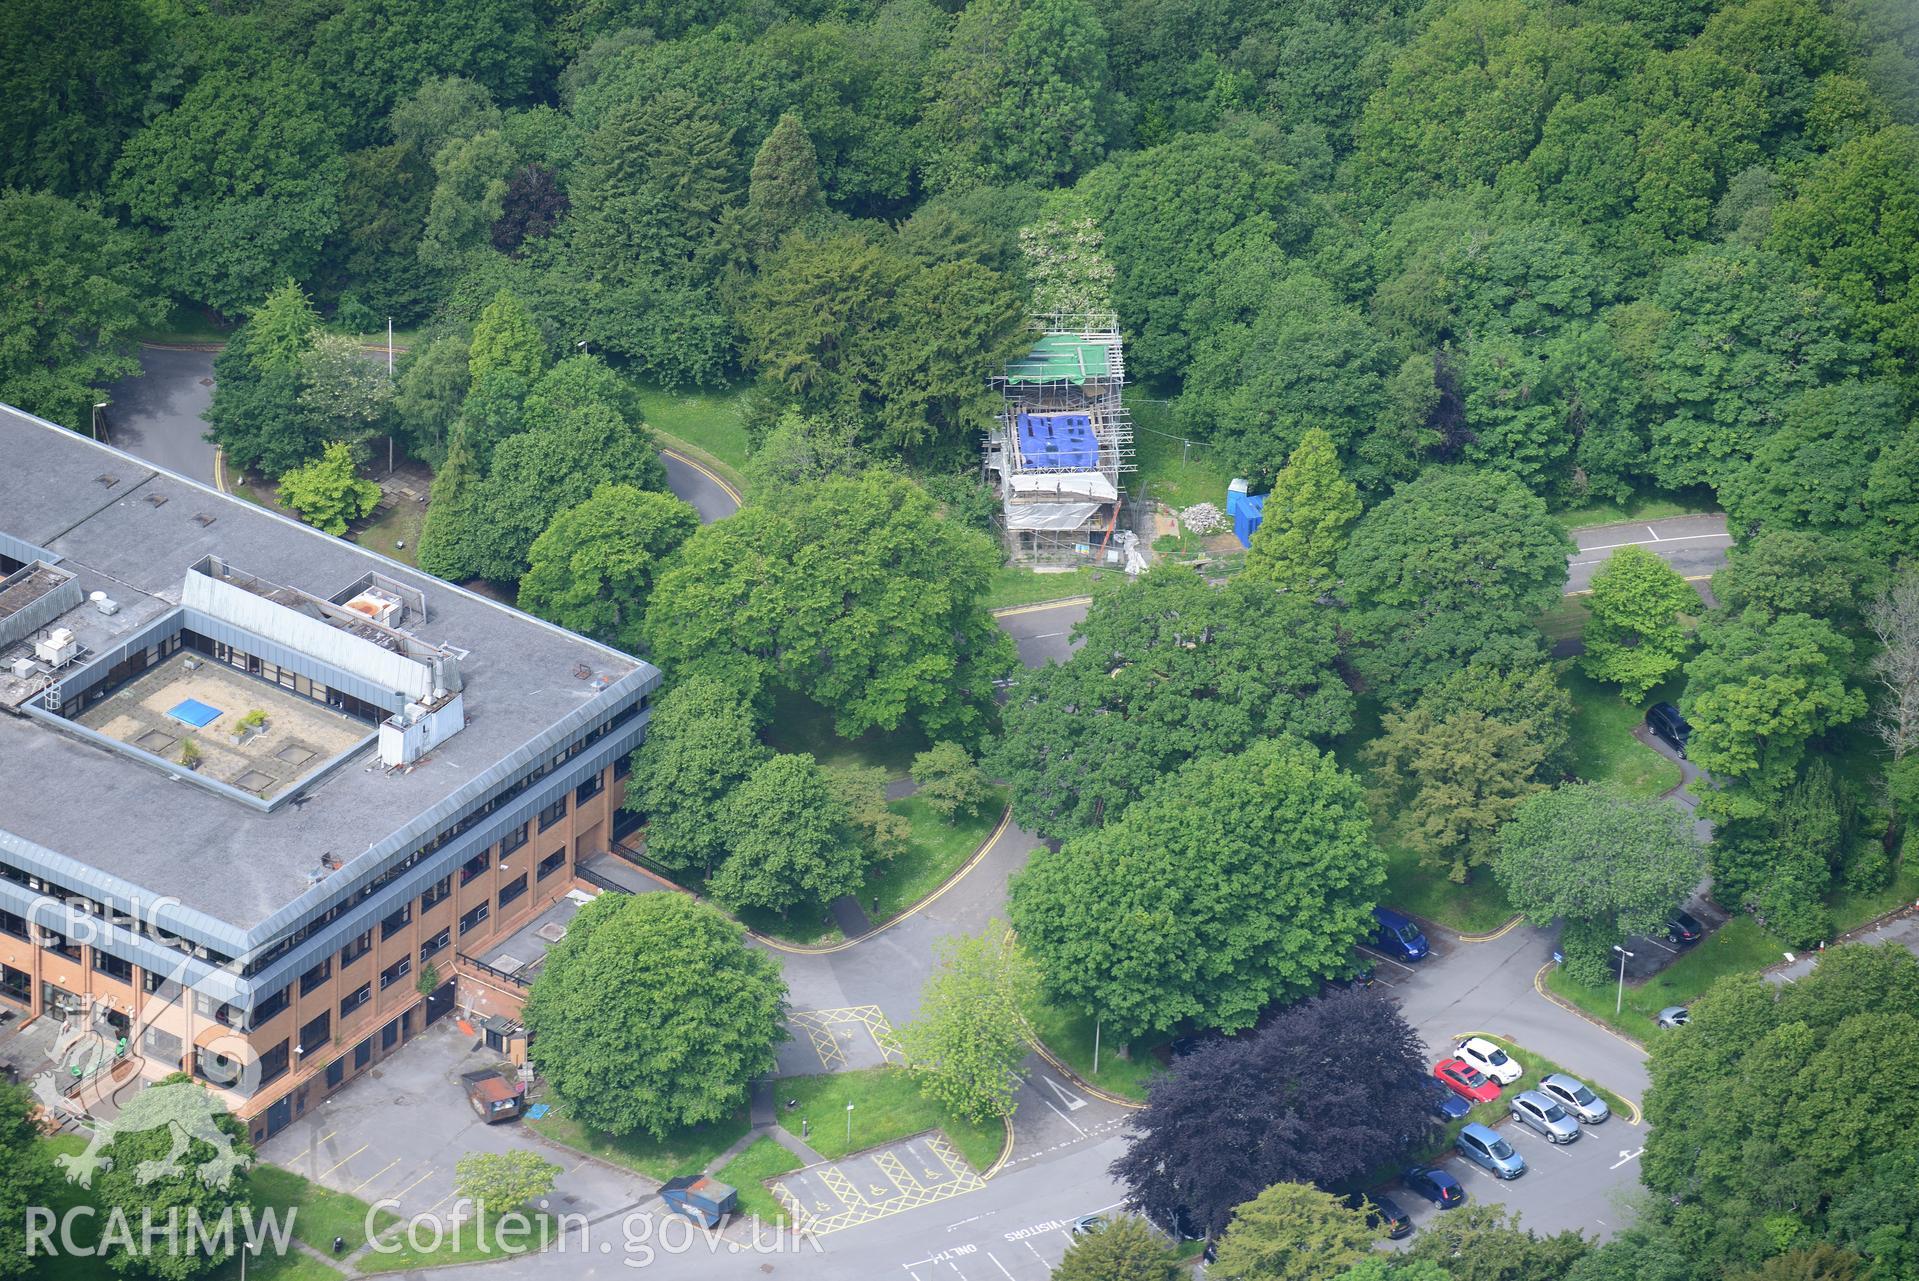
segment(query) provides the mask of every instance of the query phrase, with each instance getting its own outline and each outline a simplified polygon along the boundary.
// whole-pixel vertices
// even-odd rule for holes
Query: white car
[[[1457,1043],[1456,1055],[1503,1086],[1510,1085],[1521,1077],[1523,1069],[1519,1063],[1496,1045],[1483,1037],[1474,1037]]]

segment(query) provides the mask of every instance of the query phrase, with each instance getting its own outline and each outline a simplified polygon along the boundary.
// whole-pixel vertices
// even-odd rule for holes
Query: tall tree
[[[1869,662],[1869,670],[1879,690],[1873,711],[1873,726],[1895,766],[1919,746],[1919,571],[1908,568],[1873,602],[1865,619],[1878,648]]]
[[[1013,884],[1009,910],[1023,942],[1039,964],[1048,994],[1098,1018],[1120,1040],[1189,1025],[1233,1031],[1251,1025],[1268,1003],[1305,996],[1350,964],[1350,947],[1371,929],[1371,909],[1384,882],[1384,860],[1372,840],[1360,784],[1328,756],[1293,738],[1262,740],[1236,756],[1201,756],[1150,789],[1115,823],[1069,841],[1056,852],[1040,851]]]
[[[1368,1225],[1363,1209],[1349,1208],[1336,1196],[1301,1183],[1281,1182],[1264,1189],[1258,1196],[1236,1208],[1218,1247],[1218,1260],[1207,1269],[1208,1275],[1226,1281],[1319,1281],[1337,1274],[1364,1258],[1381,1237],[1380,1228]]]
[[[370,513],[380,500],[380,485],[358,475],[359,458],[353,445],[342,440],[327,444],[320,458],[282,474],[279,484],[280,499],[298,512],[304,521],[332,535],[343,536],[351,523]]]
[[[1012,782],[1015,820],[1063,839],[1112,822],[1149,786],[1199,754],[1240,750],[1262,738],[1286,733],[1324,745],[1351,726],[1353,697],[1337,673],[1338,645],[1333,614],[1304,600],[1237,579],[1217,590],[1183,567],[1162,565],[1135,583],[1097,597],[1076,633],[1084,643],[1065,664],[1022,675],[1002,715],[1003,732],[985,762],[989,772]]]
[[[504,216],[509,177],[518,157],[501,132],[490,130],[447,143],[434,158],[435,184],[418,253],[425,264],[438,268],[455,268],[472,252],[490,246],[494,226]]]
[[[426,572],[457,582],[477,575],[480,562],[476,537],[484,517],[480,494],[483,472],[459,422],[454,423],[444,463],[435,473],[419,543],[419,564]]]
[[[89,430],[100,387],[139,370],[132,352],[132,335],[138,328],[160,324],[165,304],[154,286],[141,237],[120,230],[100,214],[55,196],[0,193],[0,303],[0,399],[73,429]]]
[[[571,190],[576,241],[583,261],[594,273],[619,281],[650,270],[682,274],[690,272],[715,233],[723,210],[736,203],[739,193],[738,160],[731,129],[697,96],[677,88],[620,103],[588,139]]]
[[[20,0],[0,8],[0,75],[13,90],[0,105],[0,190],[39,191],[66,197],[100,191],[123,142],[139,125],[152,63],[153,23],[146,8],[132,0]]]
[[[1703,610],[1697,594],[1667,562],[1642,547],[1629,545],[1615,550],[1592,579],[1590,619],[1580,666],[1589,677],[1619,685],[1624,698],[1635,703],[1681,665],[1689,643],[1679,615]]]
[[[643,1132],[658,1140],[681,1128],[723,1120],[744,1105],[750,1082],[774,1071],[774,1048],[783,1038],[786,989],[776,960],[746,946],[743,932],[711,907],[684,894],[604,895],[584,906],[569,924],[567,937],[552,949],[527,998],[523,1018],[537,1038],[533,1061],[569,1116],[585,1126],[619,1135]]]
[[[758,738],[750,704],[723,681],[709,676],[693,676],[675,685],[656,704],[646,737],[635,755],[629,779],[626,807],[647,815],[647,854],[674,869],[699,869],[710,876],[727,854],[727,842],[720,818],[727,796],[772,754]]]
[[[1210,1042],[1176,1062],[1172,1072],[1149,1085],[1147,1106],[1131,1118],[1132,1142],[1110,1171],[1128,1187],[1127,1203],[1163,1225],[1182,1213],[1200,1231],[1212,1236],[1227,1226],[1233,1210],[1277,1182],[1331,1186],[1404,1159],[1430,1138],[1430,1076],[1423,1044],[1390,999],[1374,991],[1340,991],[1281,1008],[1252,1034]]]
[[[288,277],[266,294],[264,300],[250,317],[244,331],[246,338],[244,353],[247,371],[260,376],[277,369],[295,369],[321,326],[320,317],[309,296],[293,278]]]
[[[1074,1235],[1063,1258],[1051,1274],[1051,1281],[1176,1281],[1182,1271],[1176,1256],[1162,1235],[1145,1220],[1132,1214],[1114,1218],[1088,1232]]]
[[[29,1207],[45,1204],[55,1177],[48,1150],[32,1117],[36,1104],[30,1093],[20,1086],[0,1086],[0,1276],[15,1278],[29,1276],[35,1270],[26,1235]]]
[[[519,607],[568,628],[633,651],[639,647],[646,603],[654,580],[667,556],[697,528],[699,518],[693,508],[670,494],[646,492],[628,485],[602,485],[583,503],[557,513],[528,551],[528,572],[520,579]]]
[[[864,852],[850,827],[850,819],[811,754],[778,754],[761,762],[726,798],[719,813],[720,834],[728,849],[727,858],[708,883],[714,898],[730,907],[775,910],[785,917],[795,905],[825,905],[860,888],[865,870]]]
[[[923,987],[919,1018],[900,1029],[901,1043],[923,1094],[977,1122],[1012,1115],[1016,1108],[1021,1064],[1029,1051],[1023,1016],[1038,988],[1035,968],[1010,931],[994,920],[978,935],[949,939],[938,946],[939,965]]]
[[[798,228],[826,208],[820,185],[817,153],[799,116],[787,111],[762,142],[751,167],[747,206],[767,244],[777,244],[787,233]]]
[[[1462,1207],[1433,1223],[1407,1253],[1412,1261],[1442,1267],[1450,1281],[1557,1281],[1566,1276],[1592,1248],[1578,1230],[1566,1230],[1544,1237],[1522,1227],[1519,1214],[1499,1205],[1481,1202]]]
[[[485,375],[495,372],[513,374],[530,384],[539,377],[546,364],[546,345],[535,320],[523,301],[509,290],[502,289],[481,312],[468,346],[469,380],[477,385]]]
[[[1262,523],[1254,534],[1245,569],[1249,577],[1315,599],[1335,586],[1334,569],[1348,527],[1362,511],[1356,488],[1341,474],[1333,438],[1321,428],[1308,429],[1276,478],[1264,504]]]

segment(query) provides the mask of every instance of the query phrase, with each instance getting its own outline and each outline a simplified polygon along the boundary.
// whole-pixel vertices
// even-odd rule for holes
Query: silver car
[[[1510,1103],[1510,1111],[1515,1120],[1545,1137],[1554,1144],[1566,1144],[1576,1141],[1581,1135],[1580,1123],[1558,1103],[1538,1090],[1528,1090],[1514,1097]]]
[[[1544,1078],[1538,1090],[1584,1123],[1597,1125],[1610,1118],[1609,1105],[1584,1083],[1567,1075],[1555,1073]]]
[[[1655,1020],[1660,1028],[1676,1028],[1685,1026],[1689,1021],[1689,1008],[1684,1006],[1670,1006],[1659,1011]]]

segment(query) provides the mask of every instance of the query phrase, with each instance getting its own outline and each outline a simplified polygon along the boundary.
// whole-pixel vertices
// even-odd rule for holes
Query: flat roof
[[[189,567],[211,553],[267,579],[329,599],[374,571],[425,594],[427,614],[404,625],[423,640],[460,651],[468,723],[413,770],[390,772],[351,759],[275,812],[265,813],[178,780],[157,767],[18,714],[0,714],[0,830],[244,930],[258,925],[311,889],[309,874],[327,853],[351,862],[600,696],[592,676],[611,682],[652,668],[640,660],[178,475],[8,406],[0,405],[0,532],[49,551],[91,591],[105,591],[122,609],[109,619],[83,604],[74,618],[119,633],[177,606]]]

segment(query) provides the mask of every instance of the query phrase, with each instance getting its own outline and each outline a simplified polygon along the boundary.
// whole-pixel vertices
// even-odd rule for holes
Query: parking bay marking
[[[1359,951],[1378,960],[1384,961],[1399,968],[1410,974],[1415,972],[1412,967],[1401,962],[1365,947],[1356,947]]]
[[[1641,1155],[1645,1149],[1642,1147],[1634,1151],[1620,1150],[1620,1160],[1613,1164],[1609,1169],[1617,1169]]]

